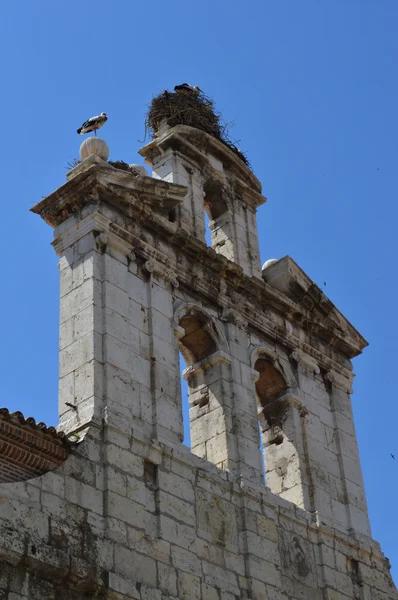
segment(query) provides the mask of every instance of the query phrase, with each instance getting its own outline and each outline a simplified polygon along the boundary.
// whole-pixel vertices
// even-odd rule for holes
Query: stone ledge
[[[183,186],[148,177],[135,177],[131,173],[113,168],[111,165],[94,163],[86,170],[74,177],[34,206],[29,210],[40,215],[47,224],[54,227],[65,221],[69,216],[73,215],[84,206],[92,203],[96,203],[107,194],[111,200],[117,197],[119,202],[123,200],[124,204],[130,205],[134,198],[156,209],[167,213],[178,205],[182,203],[188,189]]]
[[[316,304],[309,305],[292,298],[285,292],[261,279],[244,275],[241,267],[179,228],[167,219],[166,206],[182,203],[187,188],[148,177],[136,178],[128,173],[106,166],[92,165],[87,171],[77,176],[31,209],[54,227],[60,225],[73,216],[81,221],[83,208],[87,218],[90,213],[100,212],[109,207],[122,215],[127,223],[121,225],[114,222],[109,225],[109,230],[130,245],[133,252],[150,261],[157,260],[162,268],[169,260],[151,244],[127,229],[128,223],[134,220],[145,223],[145,227],[170,243],[176,252],[182,253],[187,260],[194,260],[204,268],[213,282],[226,282],[233,292],[262,307],[268,305],[301,327],[310,321],[312,333],[330,346],[334,346],[349,358],[357,356],[368,343],[329,301],[327,317]],[[192,285],[192,273],[178,268],[178,281],[182,284]],[[253,310],[250,315],[243,316],[250,322],[259,321],[261,311]],[[65,231],[56,234],[55,246],[67,235]],[[199,280],[194,284],[209,295],[209,286],[202,286]],[[282,340],[290,336],[286,330],[282,329],[278,332]],[[287,346],[294,350],[297,346],[297,340],[290,343],[286,340]],[[312,282],[296,265],[306,282]],[[289,264],[295,264],[290,257],[285,257]],[[325,363],[323,367],[329,370],[332,366]],[[214,292],[219,295],[220,291],[215,285]],[[303,347],[303,351],[311,354],[311,350]]]
[[[191,157],[217,178],[218,172],[209,156],[210,155],[221,161],[225,166],[231,170],[241,183],[240,188],[245,194],[250,205],[257,207],[266,202],[266,198],[261,195],[262,184],[258,179],[236,154],[220,141],[205,132],[186,125],[178,125],[171,128],[167,126],[154,140],[139,150],[139,154],[146,159],[147,164],[152,165],[153,159],[163,154],[169,147],[174,151],[182,150],[184,157]]]

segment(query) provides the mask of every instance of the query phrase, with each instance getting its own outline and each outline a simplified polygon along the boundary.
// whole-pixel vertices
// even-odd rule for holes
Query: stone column
[[[306,414],[303,420],[303,441],[308,464],[308,482],[310,487],[312,503],[320,521],[349,532],[353,531],[370,535],[365,496],[350,402],[351,380],[335,371],[323,375],[313,358],[300,351],[291,354],[297,365],[300,393]]]
[[[251,270],[250,276],[251,275],[255,277],[262,278],[262,274],[259,249],[258,234],[256,211],[253,207],[247,205],[246,216],[246,221],[248,244],[248,254],[250,258]]]
[[[176,193],[171,205],[177,206],[185,195],[183,189],[148,178],[126,178],[124,173],[106,165],[102,159],[92,154],[68,174],[69,183],[34,208],[54,229],[54,247],[60,258],[61,288],[59,394],[60,427],[67,432],[86,430],[89,424],[108,425],[110,430],[116,430],[129,441],[133,431],[138,438],[154,438],[181,443],[182,437],[181,408],[178,395],[178,362],[171,322],[172,317],[173,291],[178,285],[174,272],[164,264],[158,264],[151,251],[141,245],[142,194],[156,202],[159,188],[169,197]],[[120,199],[113,192],[113,183],[119,191]],[[131,193],[140,198],[131,203]],[[140,254],[138,259],[133,249],[138,247]],[[138,236],[132,234],[133,227]]]
[[[326,375],[326,379],[330,383],[329,390],[333,418],[334,434],[342,482],[343,493],[342,502],[345,506],[345,519],[342,515],[340,520],[345,520],[348,529],[355,533],[360,533],[371,536],[364,485],[355,430],[350,395],[352,391],[351,382],[344,377],[330,370]],[[341,506],[340,513],[343,515]]]
[[[68,433],[75,430],[84,429],[91,421],[100,424],[103,412],[103,279],[103,256],[95,235],[95,218],[88,220],[77,236],[76,231],[77,219],[72,216],[55,229],[56,244],[55,249],[60,258],[59,264],[60,274],[60,322],[59,345],[59,404],[60,428]]]
[[[230,260],[239,263],[236,247],[236,242],[233,224],[233,219],[230,211],[227,211],[219,217],[210,221],[209,226],[211,233],[212,246],[217,253],[221,254]]]
[[[247,327],[247,322],[232,311],[226,314],[226,327],[231,354],[231,373],[232,377],[231,386],[232,393],[233,429],[236,436],[238,459],[237,472],[243,477],[254,483],[262,484],[264,480],[260,447],[260,438],[254,380],[257,374],[252,368],[250,361],[249,347],[250,343]]]
[[[306,444],[305,419],[307,412],[297,395],[288,392],[269,404],[259,413],[261,428],[263,432],[263,441],[265,457],[266,479],[266,484],[272,492],[306,510],[313,512],[315,508],[311,478],[309,472],[308,452]]]
[[[172,216],[182,229],[200,239],[205,240],[204,205],[204,195],[201,175],[197,166],[178,152],[170,148],[153,160],[152,169],[152,176],[168,182],[175,183],[185,186],[188,188],[183,204],[175,209],[175,213]]]
[[[152,177],[187,186],[188,191],[183,204],[169,217],[174,220],[187,232],[205,242],[204,212],[206,203],[211,215],[210,227],[212,236],[212,246],[216,252],[239,264],[246,275],[261,278],[257,227],[256,220],[256,208],[267,200],[261,195],[261,185],[250,170],[239,158],[235,158],[228,148],[218,140],[200,130],[182,126],[170,127],[164,122],[160,126],[153,141],[141,149],[140,153],[152,167]]]
[[[183,373],[183,377],[187,380],[189,389],[190,417],[190,424],[192,452],[206,459],[224,469],[235,470],[237,465],[236,441],[233,432],[233,420],[231,400],[231,385],[230,368],[231,358],[224,352],[219,350],[208,357],[186,369]]]
[[[152,399],[152,422],[153,428],[151,437],[166,442],[182,443],[183,436],[182,408],[180,386],[178,349],[172,325],[174,294],[174,290],[179,287],[178,281],[171,272],[166,271],[164,266],[152,260],[145,262],[144,269],[149,274],[148,287],[148,354],[150,361],[150,376],[148,382]]]
[[[144,350],[149,331],[145,314],[147,310],[147,283],[138,277],[134,254],[130,246],[120,237],[108,231],[111,223],[96,211],[77,224],[73,216],[55,229],[55,248],[60,257],[61,287],[60,335],[59,408],[62,429],[68,431],[81,428],[93,421],[100,423],[103,418],[126,433],[131,432],[132,420],[140,421],[140,427],[146,435],[150,435],[152,423],[146,407],[149,387],[150,360]]]

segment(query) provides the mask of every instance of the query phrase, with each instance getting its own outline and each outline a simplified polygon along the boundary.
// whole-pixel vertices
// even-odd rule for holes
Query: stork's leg
[[[95,137],[97,137],[97,130],[95,130]]]

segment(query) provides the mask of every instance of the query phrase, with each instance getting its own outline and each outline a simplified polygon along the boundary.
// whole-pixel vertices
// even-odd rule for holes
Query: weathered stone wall
[[[351,360],[367,343],[295,265],[289,263],[289,277],[298,276],[285,293],[266,283],[255,270],[256,255],[250,255],[246,228],[245,250],[230,261],[218,249],[208,249],[200,238],[192,211],[204,210],[206,190],[200,187],[195,202],[187,202],[183,187],[154,178],[133,176],[87,159],[66,185],[34,208],[55,230],[54,246],[60,257],[61,288],[59,402],[61,428],[78,444],[60,468],[26,483],[0,484],[0,600],[75,598],[99,595],[120,600],[303,600],[307,598],[337,600],[389,600],[398,597],[390,576],[388,563],[371,537],[349,396],[352,377]],[[193,453],[184,446],[178,350],[186,359]],[[227,171],[234,202],[260,203],[251,173],[246,173],[247,190],[233,170]],[[266,488],[263,481],[258,422],[265,446]],[[221,170],[214,156],[208,169],[216,169]]]
[[[241,266],[245,275],[261,277],[257,226],[256,219],[256,207],[267,200],[260,195],[261,185],[252,173],[236,157],[232,160],[234,154],[222,147],[215,139],[189,127],[179,126],[171,130],[167,128],[157,136],[156,140],[141,150],[141,154],[150,158],[153,177],[186,186],[187,193],[182,204],[177,207],[173,215],[174,219],[183,230],[201,240],[205,240],[205,227],[204,214],[205,210],[210,220],[211,244],[215,251]],[[241,177],[237,178],[231,170],[231,162]],[[154,146],[161,151],[154,154]],[[245,197],[248,193],[250,197],[250,201]]]
[[[340,599],[356,598],[389,599],[396,597],[388,571],[388,566],[377,544],[366,536],[344,534],[338,529],[314,522],[313,516],[273,494],[265,487],[247,485],[192,454],[183,446],[172,448],[155,442],[149,443],[113,431],[93,430],[62,469],[26,483],[1,486],[0,598],[76,598],[104,593],[111,598],[208,600],[321,598]]]

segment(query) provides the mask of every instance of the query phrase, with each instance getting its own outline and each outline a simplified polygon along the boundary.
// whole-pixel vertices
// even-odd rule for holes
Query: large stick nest
[[[171,127],[178,125],[187,125],[205,132],[219,140],[234,152],[246,165],[250,167],[249,161],[242,151],[240,151],[228,133],[229,125],[223,122],[222,115],[215,109],[214,102],[201,92],[189,91],[180,91],[172,93],[168,91],[165,91],[153,99],[149,106],[145,122],[145,129],[153,138],[158,130],[162,121],[166,120],[168,125]]]
[[[108,160],[107,163],[117,169],[129,172],[135,176],[139,176],[140,174],[134,166],[127,163],[121,160],[114,161]],[[70,170],[77,166],[82,162],[80,159],[75,158],[68,162],[67,161],[67,166],[68,170]]]

